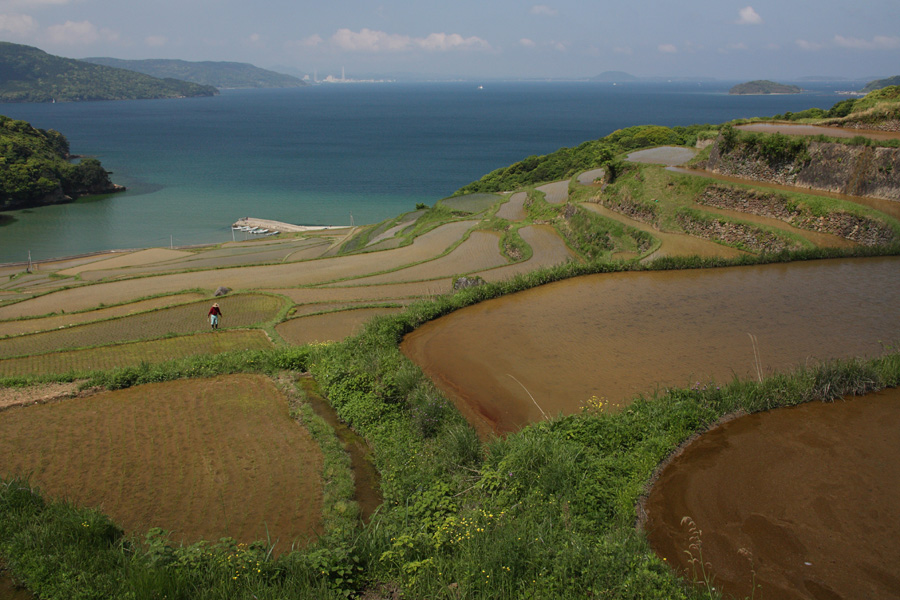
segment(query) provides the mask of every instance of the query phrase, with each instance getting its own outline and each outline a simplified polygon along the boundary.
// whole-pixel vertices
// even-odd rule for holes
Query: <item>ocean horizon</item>
[[[729,96],[730,81],[659,83],[537,82],[462,82],[335,84],[286,89],[227,90],[211,98],[43,104],[0,104],[0,114],[30,122],[34,127],[57,130],[67,137],[73,154],[98,157],[115,183],[128,187],[126,192],[47,207],[0,212],[0,263],[40,260],[105,250],[221,243],[232,240],[231,223],[245,216],[309,225],[371,224],[412,210],[418,202],[430,205],[484,174],[530,156],[543,154],[605,136],[619,128],[647,124],[682,126],[764,116],[816,107],[826,109],[845,97],[838,93],[848,82],[803,82],[803,94],[771,96]]]

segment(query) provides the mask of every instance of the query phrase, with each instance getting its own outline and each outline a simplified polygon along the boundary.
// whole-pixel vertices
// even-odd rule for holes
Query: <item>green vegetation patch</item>
[[[0,357],[24,356],[44,353],[58,350],[101,346],[120,342],[187,334],[207,330],[209,326],[207,314],[211,301],[203,301],[82,325],[76,325],[52,331],[10,337],[0,340]],[[274,320],[285,304],[284,298],[262,294],[238,294],[216,300],[220,303],[223,315],[220,321],[220,329],[252,327]]]
[[[569,179],[578,173],[600,167],[606,167],[613,179],[618,170],[617,155],[632,150],[663,145],[677,145],[694,146],[699,134],[710,129],[710,125],[697,125],[671,128],[652,125],[644,125],[618,130],[601,139],[585,142],[574,148],[562,148],[553,153],[541,156],[531,156],[521,161],[489,173],[477,181],[469,184],[457,191],[455,195],[479,192],[490,192],[511,191],[545,182]]]
[[[0,210],[4,210],[64,201],[66,197],[108,191],[113,187],[108,174],[97,159],[87,157],[76,164],[69,162],[69,141],[57,131],[38,129],[23,121],[0,116]]]

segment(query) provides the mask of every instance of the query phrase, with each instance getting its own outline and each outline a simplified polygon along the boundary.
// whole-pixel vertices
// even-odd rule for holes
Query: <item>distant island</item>
[[[161,79],[137,72],[51,55],[35,47],[0,41],[0,102],[51,102],[175,98],[217,95],[218,90],[214,87],[172,79]]]
[[[638,77],[622,71],[606,71],[592,78],[591,81],[608,82],[624,82],[637,81]]]
[[[96,158],[84,158],[77,164],[72,164],[68,140],[57,131],[38,129],[23,121],[0,115],[0,211],[68,202],[79,196],[114,192],[126,189],[111,183],[108,173]]]
[[[192,62],[181,60],[159,59],[129,60],[104,57],[92,57],[82,59],[89,63],[133,71],[163,79],[170,78],[223,89],[256,88],[278,88],[301,87],[309,84],[296,77],[260,68],[248,63],[203,61],[204,62]]]
[[[871,81],[860,92],[867,94],[873,91],[885,88],[886,87],[900,85],[900,75],[887,78]]]
[[[782,84],[766,80],[756,80],[732,86],[728,94],[735,95],[749,95],[772,94],[796,94],[802,91],[799,86]]]

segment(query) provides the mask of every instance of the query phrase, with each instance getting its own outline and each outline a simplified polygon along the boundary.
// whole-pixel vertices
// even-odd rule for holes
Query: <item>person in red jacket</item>
[[[223,315],[219,307],[218,303],[214,303],[209,311],[208,316],[212,329],[217,330],[218,328],[219,317]]]

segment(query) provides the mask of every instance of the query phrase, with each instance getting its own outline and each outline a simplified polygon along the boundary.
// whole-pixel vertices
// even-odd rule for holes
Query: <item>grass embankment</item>
[[[396,347],[402,335],[425,321],[481,300],[574,275],[601,270],[643,269],[647,267],[573,263],[415,304],[400,315],[375,319],[361,335],[337,345],[203,358],[203,373],[309,367],[338,414],[367,439],[382,477],[383,506],[366,527],[337,532],[309,548],[274,560],[262,548],[168,549],[156,538],[147,550],[127,541],[99,514],[41,500],[17,481],[0,487],[0,549],[15,573],[48,597],[129,597],[210,598],[343,597],[367,588],[435,598],[703,597],[703,590],[687,587],[649,548],[642,534],[634,530],[635,505],[657,464],[681,442],[731,411],[757,411],[900,384],[900,352],[876,360],[837,363],[772,377],[761,383],[735,381],[726,385],[671,391],[659,397],[638,399],[621,413],[607,413],[599,402],[585,398],[585,413],[538,424],[484,446],[453,407]],[[184,361],[166,366],[124,369],[94,380],[119,385],[195,374]],[[849,253],[819,250],[763,257],[740,257],[732,265]],[[656,260],[654,268],[722,265],[729,260]],[[257,573],[221,568],[222,559],[258,567]],[[885,253],[885,249],[858,249],[854,254]]]

